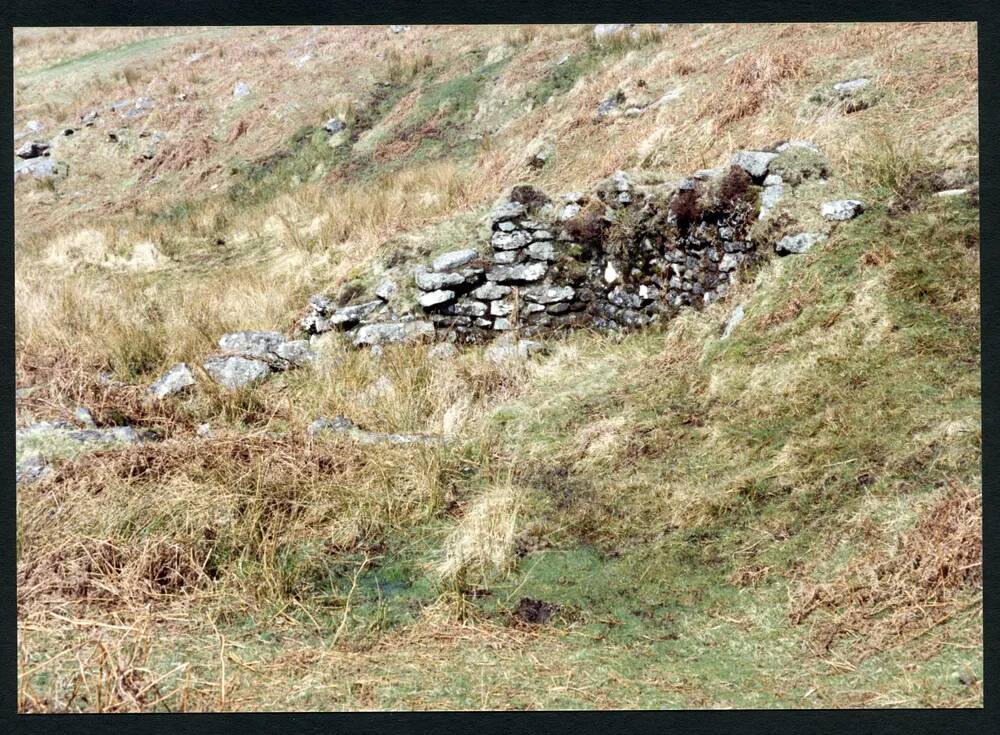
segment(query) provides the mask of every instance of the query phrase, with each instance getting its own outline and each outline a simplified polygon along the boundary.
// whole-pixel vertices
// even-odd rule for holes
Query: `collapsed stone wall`
[[[327,332],[345,332],[356,346],[377,349],[387,343],[439,340],[446,343],[486,341],[503,334],[487,351],[487,357],[528,354],[541,344],[524,338],[579,327],[620,331],[640,328],[673,316],[680,308],[700,308],[726,296],[745,265],[760,255],[751,228],[755,221],[767,218],[786,190],[808,179],[827,179],[830,165],[818,147],[806,141],[787,141],[764,151],[738,151],[724,168],[702,170],[676,182],[645,173],[619,171],[590,190],[551,197],[533,186],[515,186],[491,212],[489,245],[446,252],[407,273],[396,268],[369,293],[357,288],[343,289],[337,298],[315,293],[299,326],[309,339],[287,338],[279,332],[242,332],[224,335],[219,341],[220,353],[207,357],[201,365],[212,380],[232,390],[263,381],[272,374],[308,364],[315,358],[312,342]],[[188,365],[178,363],[149,389],[159,399],[187,389],[198,382]],[[824,231],[789,233],[774,244],[777,255],[801,254],[827,237]],[[861,215],[866,205],[857,199],[822,202],[818,208],[824,221],[839,222]]]
[[[774,197],[775,181],[768,181],[767,164],[775,153],[745,152],[734,157],[729,168],[703,170],[678,182],[668,182],[641,174],[619,171],[587,192],[574,192],[552,197],[532,186],[515,186],[490,214],[490,246],[448,252],[416,268],[412,275],[418,294],[416,308],[401,314],[391,304],[398,289],[396,282],[382,282],[373,297],[342,306],[322,294],[312,298],[301,327],[313,336],[338,328],[350,332],[357,346],[432,337],[461,342],[481,342],[513,329],[527,336],[578,327],[612,330],[638,329],[673,315],[680,307],[702,307],[726,295],[740,267],[757,253],[749,229]]]

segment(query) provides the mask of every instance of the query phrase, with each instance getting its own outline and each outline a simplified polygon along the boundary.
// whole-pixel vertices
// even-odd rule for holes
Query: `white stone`
[[[611,261],[608,261],[604,273],[604,280],[609,284],[613,283],[617,281],[619,277],[619,273],[615,268]]]
[[[437,290],[424,293],[418,299],[420,305],[426,308],[445,303],[451,300],[455,297],[454,291],[448,290]]]
[[[865,210],[865,206],[863,202],[859,200],[839,200],[822,203],[820,208],[821,214],[825,220],[843,221],[855,218]]]

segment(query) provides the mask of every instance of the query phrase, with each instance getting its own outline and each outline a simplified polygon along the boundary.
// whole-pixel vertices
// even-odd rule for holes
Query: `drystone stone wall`
[[[750,230],[756,220],[768,218],[788,187],[830,176],[829,164],[822,152],[809,141],[787,141],[765,150],[736,152],[724,168],[702,170],[678,181],[666,181],[650,173],[618,171],[586,192],[572,192],[552,197],[532,185],[514,186],[491,212],[489,242],[445,253],[406,271],[399,265],[370,292],[351,287],[336,296],[315,293],[299,326],[309,340],[268,332],[241,332],[223,335],[218,344],[221,352],[207,357],[201,365],[213,381],[233,390],[261,382],[274,373],[306,365],[316,358],[312,343],[327,332],[345,332],[356,346],[379,350],[383,344],[422,341],[441,341],[436,350],[455,347],[448,343],[486,342],[500,336],[485,354],[489,359],[528,354],[541,344],[526,338],[574,328],[621,331],[636,329],[667,319],[683,308],[700,308],[726,296],[744,266],[760,255]],[[192,387],[197,381],[189,366],[179,363],[149,388],[153,395],[161,399]],[[801,254],[827,237],[823,231],[788,233],[773,245],[778,256]],[[858,217],[866,208],[859,200],[837,200],[818,205],[823,219],[835,222]]]
[[[761,215],[762,196],[776,183],[768,179],[767,164],[773,153],[742,152],[727,169],[704,170],[679,182],[667,182],[620,170],[588,192],[574,192],[552,197],[532,186],[515,186],[490,214],[491,234],[488,245],[445,253],[415,269],[412,276],[418,293],[417,307],[402,315],[393,309],[392,300],[399,287],[393,282],[383,282],[374,295],[340,307],[326,296],[314,296],[301,327],[312,336],[338,328],[350,332],[357,346],[430,337],[460,342],[480,342],[513,329],[527,336],[576,327],[618,331],[642,327],[668,317],[684,306],[701,307],[725,296],[740,266],[755,255],[756,248],[749,236],[750,225]]]

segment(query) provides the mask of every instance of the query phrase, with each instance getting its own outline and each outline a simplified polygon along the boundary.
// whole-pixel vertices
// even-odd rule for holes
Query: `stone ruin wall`
[[[488,247],[450,251],[415,269],[412,275],[418,294],[416,307],[400,313],[392,304],[399,285],[388,279],[363,301],[339,307],[329,296],[314,296],[301,326],[310,336],[337,329],[349,331],[356,346],[434,338],[463,343],[481,342],[512,330],[526,337],[579,327],[619,331],[644,327],[672,316],[681,307],[699,308],[726,296],[741,266],[757,254],[748,231],[773,193],[767,175],[767,153],[763,160],[738,158],[730,168],[704,170],[679,182],[667,183],[620,171],[585,193],[577,192],[551,197],[533,186],[515,186],[490,215],[491,233]]]

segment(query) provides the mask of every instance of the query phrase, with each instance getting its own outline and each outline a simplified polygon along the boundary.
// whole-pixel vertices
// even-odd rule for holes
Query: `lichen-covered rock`
[[[532,242],[528,247],[528,255],[530,258],[542,261],[551,261],[555,259],[555,252],[553,244],[548,241],[540,241],[538,242]]]
[[[237,389],[257,384],[265,380],[271,374],[271,367],[265,362],[236,355],[226,355],[210,357],[204,361],[203,366],[212,378],[218,383],[229,389]]]
[[[807,180],[815,180],[829,177],[831,173],[831,167],[828,159],[817,147],[813,146],[787,144],[771,162],[768,171],[781,177],[782,181],[793,186],[797,186]]]
[[[314,361],[316,356],[315,352],[310,348],[310,344],[308,340],[290,340],[279,344],[275,349],[274,354],[281,359],[286,361],[294,366],[301,367],[306,365]]]
[[[775,249],[778,255],[801,254],[806,252],[814,245],[827,239],[826,235],[822,233],[811,232],[785,236],[777,243]]]
[[[375,295],[380,299],[388,302],[395,296],[398,291],[398,286],[396,282],[390,278],[386,278],[381,281],[375,290]]]
[[[523,296],[528,301],[547,304],[571,300],[575,295],[575,289],[569,286],[533,286],[523,290]]]
[[[496,207],[491,213],[491,223],[495,225],[501,222],[514,219],[524,215],[527,211],[524,205],[519,202],[507,201]]]
[[[169,370],[149,387],[149,392],[159,400],[180,392],[196,384],[194,375],[186,363],[178,363]]]
[[[445,303],[454,299],[456,295],[454,291],[448,290],[436,290],[423,293],[418,299],[419,304],[426,308],[431,307]]]
[[[374,346],[395,343],[413,342],[433,338],[435,333],[434,326],[431,322],[417,320],[366,324],[358,329],[353,340],[354,346]]]
[[[838,200],[822,203],[820,208],[821,214],[824,219],[834,221],[843,221],[852,219],[864,212],[865,206],[863,202],[859,200]]]
[[[432,267],[435,272],[439,272],[448,271],[465,265],[478,258],[480,254],[474,249],[463,249],[442,254],[435,258],[432,263]]]
[[[335,310],[330,317],[329,321],[331,325],[343,328],[348,328],[360,322],[382,307],[383,303],[381,299],[342,307]]]
[[[513,250],[523,248],[533,241],[532,234],[523,230],[517,230],[510,232],[496,231],[491,238],[492,247],[498,250]]]
[[[772,161],[776,158],[778,154],[764,151],[755,151],[745,150],[734,153],[730,160],[730,164],[743,169],[755,180],[762,181],[767,174]]]
[[[281,333],[272,331],[240,331],[242,332],[229,333],[222,336],[218,343],[219,348],[227,352],[258,357],[267,357],[273,355],[277,347],[287,340]]]
[[[81,406],[75,409],[74,414],[74,419],[85,428],[90,429],[96,429],[97,426],[91,411],[85,407]]]
[[[25,143],[16,151],[15,155],[22,159],[30,159],[42,156],[49,151],[50,147],[49,143],[38,141],[30,141]]]
[[[471,292],[475,298],[490,301],[501,298],[511,293],[512,287],[500,285],[492,282],[487,282]]]
[[[544,263],[535,262],[527,264],[504,266],[497,266],[489,270],[486,274],[487,280],[502,283],[533,282],[541,279],[545,274],[547,267]]]
[[[429,292],[441,290],[449,287],[461,285],[465,283],[466,277],[460,273],[439,273],[417,272],[415,275],[415,281],[417,286],[420,290]]]
[[[309,307],[316,313],[325,316],[329,316],[336,308],[336,303],[328,296],[324,294],[315,294],[309,297],[308,302]]]
[[[68,172],[68,168],[65,164],[57,162],[49,157],[39,157],[16,163],[14,167],[14,182],[30,179],[45,180],[65,176]]]

